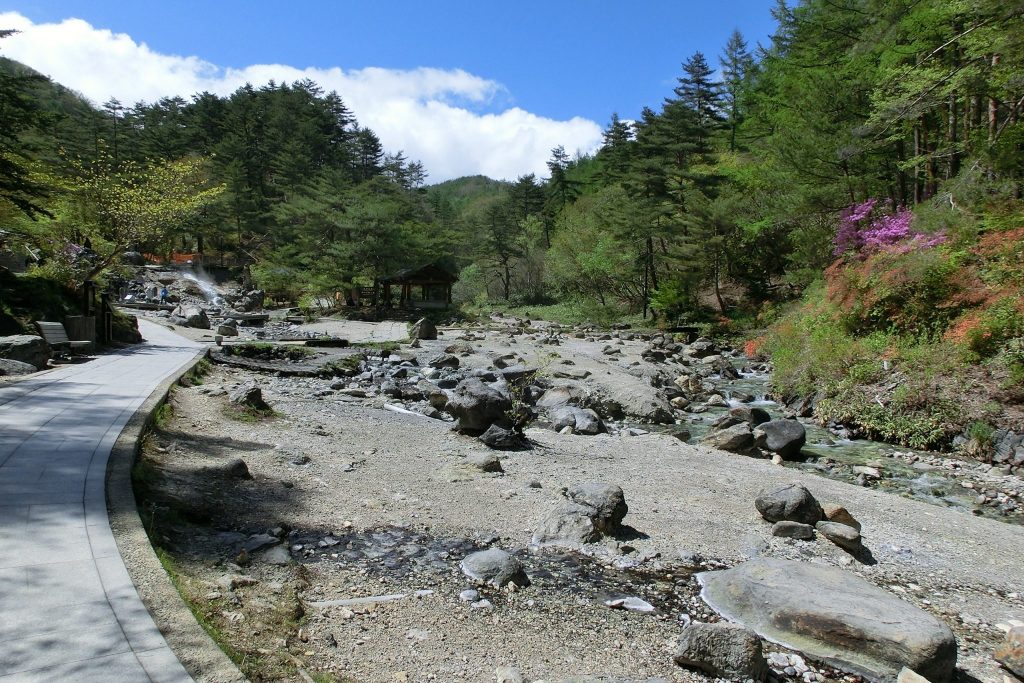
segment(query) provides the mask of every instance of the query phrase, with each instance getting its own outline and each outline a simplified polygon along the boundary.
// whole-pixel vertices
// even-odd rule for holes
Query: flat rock
[[[840,523],[828,521],[820,521],[815,525],[816,530],[823,536],[832,542],[848,551],[855,552],[859,552],[863,548],[859,531],[852,527]]]
[[[768,668],[763,655],[761,641],[754,632],[743,626],[726,622],[712,624],[702,623],[690,625],[683,629],[677,643],[673,656],[674,661],[681,666],[700,670],[716,678],[762,681],[767,676]]]
[[[811,540],[815,538],[814,528],[810,525],[791,521],[783,520],[775,523],[772,528],[771,532],[773,536],[787,538],[791,538],[801,540]]]
[[[4,358],[0,358],[0,376],[15,376],[31,374],[37,371],[36,366],[22,361]]]
[[[472,579],[500,588],[512,582],[520,587],[526,587],[530,583],[521,563],[507,552],[496,548],[471,553],[459,564],[463,572]]]
[[[934,683],[947,683],[955,671],[957,648],[955,637],[947,625],[930,614],[846,571],[816,564],[769,558],[758,558],[727,570],[700,573],[697,578],[703,586],[702,597],[711,607],[730,620],[741,623],[771,641],[875,681],[893,681],[903,667],[908,667]]]
[[[822,504],[822,508],[825,518],[829,521],[847,525],[857,530],[858,532],[862,530],[862,525],[846,508],[835,504]]]

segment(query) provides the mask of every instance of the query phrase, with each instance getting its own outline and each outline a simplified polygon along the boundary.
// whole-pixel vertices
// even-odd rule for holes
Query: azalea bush
[[[834,255],[838,257],[852,253],[862,257],[882,251],[893,253],[906,253],[912,250],[933,247],[946,242],[945,233],[928,234],[913,229],[914,213],[906,206],[897,206],[885,211],[876,199],[870,198],[864,202],[847,207],[842,213],[834,241]]]

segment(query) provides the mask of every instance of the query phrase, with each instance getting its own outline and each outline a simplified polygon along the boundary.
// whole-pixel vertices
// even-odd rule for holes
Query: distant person
[[[169,291],[167,287],[163,286],[160,291],[160,299],[161,303],[165,303],[169,296]]]

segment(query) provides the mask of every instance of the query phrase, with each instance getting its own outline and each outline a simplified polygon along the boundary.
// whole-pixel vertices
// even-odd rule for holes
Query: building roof
[[[458,277],[435,264],[431,264],[416,268],[404,269],[378,279],[381,284],[419,285],[440,284],[452,284],[458,281]]]

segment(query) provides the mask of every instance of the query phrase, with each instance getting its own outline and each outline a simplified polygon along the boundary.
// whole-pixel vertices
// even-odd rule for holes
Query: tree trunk
[[[921,122],[915,122],[913,130],[913,139],[915,163],[914,166],[914,185],[913,200],[915,205],[920,204],[922,200],[922,188],[920,159],[922,144]]]
[[[994,96],[989,98],[988,111],[988,136],[989,142],[994,142],[996,135],[998,120],[998,101]],[[1000,55],[996,54],[992,56],[991,65],[993,69],[998,66],[1000,59]]]

